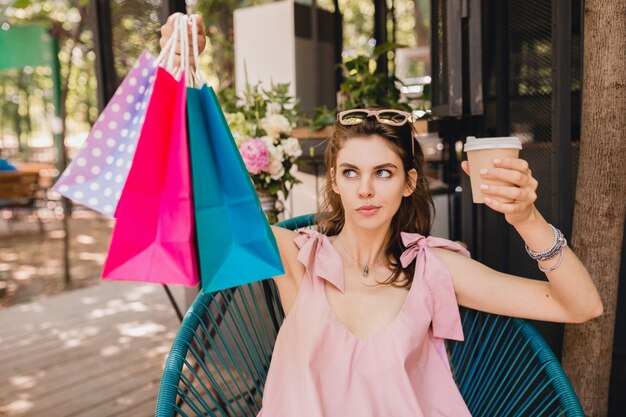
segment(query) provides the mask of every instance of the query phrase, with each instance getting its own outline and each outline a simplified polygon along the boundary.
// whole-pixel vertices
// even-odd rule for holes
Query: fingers
[[[482,178],[502,181],[521,187],[530,187],[537,188],[537,181],[534,179],[526,161],[521,159],[504,159],[502,160],[494,160],[494,168],[485,169],[481,169],[480,174]]]
[[[206,36],[201,17],[201,16],[195,13],[196,20],[195,18],[196,27],[193,29],[191,19],[188,19],[188,25],[187,32],[190,46],[192,43],[192,32],[195,30],[198,36],[197,37],[199,53],[202,53],[206,46]],[[160,47],[163,48],[174,31],[175,25],[174,23],[177,15],[178,16],[184,15],[181,13],[174,13],[168,17],[167,22],[161,26],[161,30]],[[176,54],[180,55],[180,46],[176,44]],[[190,56],[190,62],[193,62],[193,57]],[[190,55],[192,55],[192,51],[190,51]]]
[[[493,197],[491,198],[501,202],[514,202],[525,205],[533,204],[537,200],[537,195],[534,189],[528,188],[522,188],[509,186],[495,185],[481,184],[480,188],[482,193],[486,196]]]
[[[523,221],[531,216],[537,197],[536,191],[538,186],[537,180],[532,177],[532,173],[528,165],[527,161],[517,158],[503,158],[493,160],[494,167],[481,170],[480,174],[482,178],[504,182],[504,185],[496,184],[480,184],[481,191],[485,196],[485,202],[491,209],[504,214],[508,222],[513,225]]]
[[[526,212],[528,211],[530,206],[528,204],[516,202],[504,202],[498,201],[492,198],[486,197],[485,200],[485,204],[489,206],[492,209],[496,211],[504,214],[509,215]]]
[[[470,174],[469,165],[468,161],[462,161],[461,163],[461,167],[464,172],[469,176]]]

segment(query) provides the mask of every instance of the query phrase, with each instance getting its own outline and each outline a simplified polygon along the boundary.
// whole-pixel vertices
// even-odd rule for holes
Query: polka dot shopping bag
[[[144,52],[127,75],[89,133],[83,146],[55,184],[54,190],[67,197],[96,211],[112,217],[114,215],[134,157],[137,143],[143,124],[148,104],[150,100],[157,67],[155,60],[148,52]]]

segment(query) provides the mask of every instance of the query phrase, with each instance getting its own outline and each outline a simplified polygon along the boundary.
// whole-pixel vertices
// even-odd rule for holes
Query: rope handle
[[[191,87],[204,84],[201,74],[197,68],[199,60],[199,55],[198,36],[196,28],[197,17],[194,15],[189,16],[180,14],[175,16],[174,21],[174,30],[155,61],[155,64],[164,68],[177,79],[181,77],[184,71],[186,85]],[[180,51],[180,60],[177,66],[173,65],[176,54],[177,45]],[[189,38],[187,32],[188,23],[190,22],[193,29],[191,34],[191,49],[189,44]],[[193,68],[189,59],[190,48],[192,52],[196,66],[197,67]]]

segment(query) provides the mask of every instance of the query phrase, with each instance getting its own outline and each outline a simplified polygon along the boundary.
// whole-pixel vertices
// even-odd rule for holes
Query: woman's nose
[[[358,190],[358,196],[361,198],[365,199],[373,197],[373,189],[371,185],[370,181],[369,181],[365,179],[360,182]]]

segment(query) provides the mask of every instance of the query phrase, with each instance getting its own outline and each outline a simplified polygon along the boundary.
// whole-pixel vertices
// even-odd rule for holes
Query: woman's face
[[[409,171],[410,181],[407,180],[401,158],[387,141],[376,135],[366,137],[356,137],[346,140],[342,148],[338,151],[336,165],[330,172],[333,179],[333,189],[340,197],[344,210],[347,223],[353,223],[360,227],[371,229],[388,226],[399,207],[403,197],[411,195],[417,174],[414,168]]]

